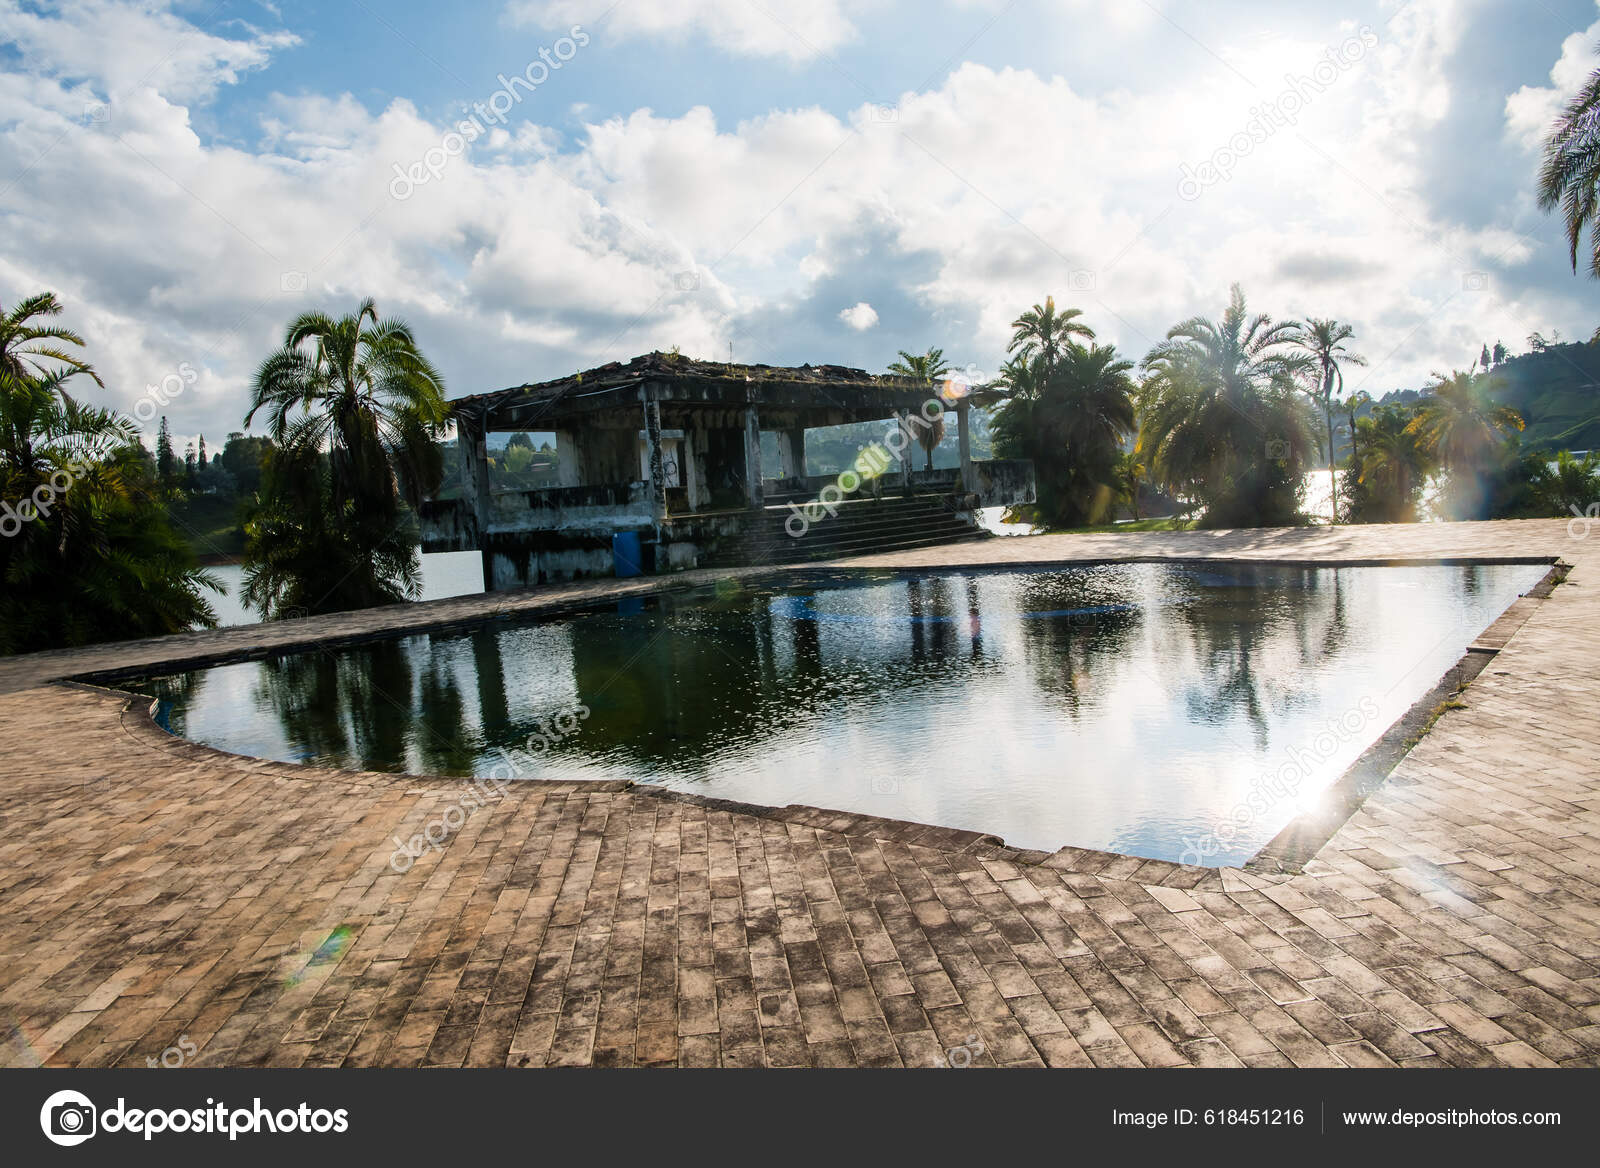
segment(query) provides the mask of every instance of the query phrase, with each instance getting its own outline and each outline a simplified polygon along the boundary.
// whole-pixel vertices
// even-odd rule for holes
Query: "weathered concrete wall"
[[[607,485],[592,485],[520,492],[498,492],[491,497],[489,532],[556,530],[585,527],[627,529],[653,525],[649,485],[638,481]]]
[[[486,581],[490,590],[507,590],[554,582],[614,574],[613,536],[620,531],[636,531],[640,536],[648,567],[652,560],[655,572],[693,569],[725,544],[743,537],[749,514],[737,512],[721,515],[677,519],[661,526],[659,541],[650,521],[628,522],[622,513],[610,517],[611,521],[559,528],[538,528],[495,525],[488,535]]]
[[[477,550],[478,542],[469,501],[464,499],[425,500],[418,509],[421,528],[421,547],[424,552],[451,552]]]
[[[969,485],[970,490],[979,496],[979,507],[1011,506],[1036,502],[1035,468],[1031,460],[992,459],[971,462],[972,480]]]
[[[653,555],[656,572],[691,569],[746,537],[752,523],[762,521],[764,512],[736,509],[719,514],[675,516],[657,525],[649,483],[638,482],[498,493],[490,497],[487,531],[482,537],[488,587],[497,591],[614,573],[613,538],[618,532],[636,531]],[[961,491],[959,470],[912,471],[912,489],[958,497],[976,496],[972,506],[1006,506],[1035,501],[1032,462],[1009,460],[972,462],[972,492]],[[423,551],[473,551],[481,546],[468,500],[430,501],[422,505]],[[816,494],[837,482],[836,474],[783,480],[783,488]],[[722,452],[731,453],[740,434],[712,430],[701,435]],[[903,490],[895,475],[879,482],[883,491]],[[871,493],[870,482],[856,493]]]

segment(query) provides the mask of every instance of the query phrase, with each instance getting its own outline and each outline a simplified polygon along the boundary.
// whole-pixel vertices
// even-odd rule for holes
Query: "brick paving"
[[[755,808],[610,784],[524,783],[473,813],[445,844],[401,875],[389,865],[394,846],[463,798],[463,780],[321,771],[231,756],[166,736],[127,697],[55,679],[466,622],[495,609],[529,613],[662,584],[609,581],[0,661],[0,818],[0,1064],[140,1067],[163,1056],[197,1065],[350,1066],[483,1065],[934,1066],[976,1036],[974,1066],[1597,1066],[1600,1056],[1600,706],[1591,678],[1600,635],[1600,539],[1574,540],[1560,521],[1326,530],[1037,537],[859,558],[849,566],[898,568],[1168,557],[1363,562],[1459,557],[1561,556],[1575,568],[1382,786],[1298,873],[1203,869],[1068,848],[1052,853],[1012,850],[979,833],[808,808]]]

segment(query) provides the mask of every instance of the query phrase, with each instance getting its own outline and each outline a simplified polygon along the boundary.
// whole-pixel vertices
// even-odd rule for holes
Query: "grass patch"
[[[1161,531],[1182,531],[1194,529],[1198,521],[1173,517],[1154,519],[1144,519],[1121,523],[1089,526],[1074,528],[1051,528],[1050,533],[1119,533]]]
[[[1430,712],[1424,724],[1412,734],[1407,737],[1402,745],[1407,752],[1417,745],[1427,734],[1444,714],[1449,711],[1469,708],[1466,703],[1458,698],[1468,688],[1464,685],[1457,689],[1456,695],[1438,703]]]

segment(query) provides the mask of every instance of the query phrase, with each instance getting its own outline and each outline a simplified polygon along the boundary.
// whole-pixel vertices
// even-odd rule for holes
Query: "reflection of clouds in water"
[[[1320,728],[1370,694],[1383,712],[1368,733],[1318,757],[1301,786],[1236,838],[1228,862],[1249,856],[1453,664],[1464,647],[1543,567],[1330,569],[1193,563],[1092,565],[1055,570],[837,580],[814,588],[721,590],[540,623],[410,639],[274,664],[233,665],[171,683],[175,728],[224,748],[286,759],[307,752],[323,763],[482,775],[554,710],[584,704],[593,715],[539,757],[539,778],[635,780],[764,805],[801,803],[992,832],[1019,846],[1054,848],[1067,843],[1177,859],[1184,835],[1212,829],[1292,750],[1312,751]]]

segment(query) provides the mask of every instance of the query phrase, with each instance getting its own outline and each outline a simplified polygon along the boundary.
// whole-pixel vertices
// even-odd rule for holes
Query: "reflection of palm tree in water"
[[[303,756],[340,765],[399,772],[407,767],[407,747],[412,725],[412,670],[407,643],[392,640],[346,651],[306,653],[262,661],[256,701],[260,707],[276,712],[285,736]]]
[[[1192,719],[1211,725],[1221,725],[1241,715],[1252,727],[1257,749],[1266,749],[1270,740],[1269,717],[1316,703],[1320,695],[1320,668],[1346,650],[1352,630],[1345,582],[1339,569],[1239,567],[1230,570],[1234,584],[1200,589],[1193,602],[1176,610],[1194,648],[1197,670],[1184,698]],[[1292,648],[1299,669],[1272,666],[1262,675],[1259,660]],[[1271,598],[1271,608],[1264,608],[1264,598]]]
[[[1143,611],[1134,605],[1133,578],[1127,569],[1101,573],[1074,571],[1027,576],[1018,581],[1015,604],[1024,618],[1020,622],[1022,648],[1039,691],[1061,700],[1069,716],[1076,718],[1086,702],[1109,691],[1103,680],[1113,673],[1131,635],[1144,623]],[[1101,680],[1097,687],[1088,684],[1093,677]]]

